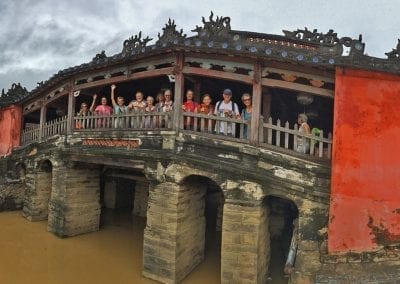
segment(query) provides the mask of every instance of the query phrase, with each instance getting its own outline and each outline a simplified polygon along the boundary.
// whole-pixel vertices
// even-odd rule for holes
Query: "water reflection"
[[[138,217],[131,217],[130,213],[106,211],[102,218],[102,226],[100,231],[70,238],[60,239],[47,232],[47,221],[30,223],[21,216],[21,212],[1,212],[0,217],[0,283],[58,283],[62,284],[79,283],[140,283],[147,284],[157,282],[141,277],[142,265],[143,231],[145,226],[145,219]],[[182,283],[219,283],[220,276],[219,253],[213,249],[212,241],[206,252],[206,261],[200,264]]]

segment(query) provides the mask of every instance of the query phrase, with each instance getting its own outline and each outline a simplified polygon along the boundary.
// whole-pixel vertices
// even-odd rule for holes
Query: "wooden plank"
[[[40,118],[39,135],[39,141],[41,141],[44,133],[44,129],[46,121],[46,117],[47,107],[44,105],[42,105],[40,111]]]
[[[304,92],[310,93],[321,96],[331,98],[335,97],[334,96],[334,91],[332,90],[324,89],[311,86],[309,86],[297,83],[279,80],[266,78],[262,78],[262,85],[264,86],[273,87]]]
[[[251,115],[250,134],[250,145],[258,145],[259,141],[259,125],[261,112],[262,98],[261,72],[261,62],[255,62],[254,65],[253,88],[252,93],[253,93],[252,98],[252,111]]]
[[[71,133],[73,128],[74,128],[74,122],[75,104],[75,98],[72,91],[70,91],[68,95],[68,107],[67,132],[69,134]]]
[[[251,76],[222,71],[206,69],[201,68],[197,67],[191,67],[185,66],[183,69],[183,73],[186,75],[193,75],[209,77],[214,78],[222,79],[241,82],[245,84],[252,85],[253,83],[253,79]]]

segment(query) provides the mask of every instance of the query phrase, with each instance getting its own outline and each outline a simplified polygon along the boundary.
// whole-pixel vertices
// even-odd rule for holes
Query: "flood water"
[[[20,211],[0,212],[0,283],[57,283],[61,284],[80,283],[141,283],[145,284],[158,283],[141,276],[142,265],[143,232],[145,225],[145,219],[138,217],[133,217],[128,213],[117,213],[110,211],[103,215],[101,231],[68,238],[60,239],[47,231],[47,221],[35,222],[30,222],[24,219]],[[220,283],[220,262],[218,252],[211,243],[206,250],[206,260],[195,269],[182,283],[206,284]]]

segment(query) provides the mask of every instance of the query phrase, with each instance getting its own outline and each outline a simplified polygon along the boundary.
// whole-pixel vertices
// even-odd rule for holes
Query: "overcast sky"
[[[13,82],[20,82],[30,90],[35,87],[37,82],[46,80],[53,74],[62,69],[90,61],[96,53],[105,50],[108,56],[122,51],[122,41],[142,30],[144,36],[148,35],[155,39],[169,17],[176,20],[178,28],[182,28],[189,36],[194,27],[201,24],[201,17],[209,15],[212,9],[217,16],[230,16],[232,29],[275,34],[282,34],[282,29],[294,30],[305,27],[323,32],[333,29],[337,32],[339,37],[348,36],[355,38],[361,33],[366,44],[366,53],[378,57],[385,57],[384,53],[394,48],[400,35],[400,0],[241,0],[220,1],[216,0],[189,1],[181,0],[158,1],[148,0],[125,0],[121,1],[101,0],[94,1],[72,0],[65,1],[37,0],[0,0],[0,88],[8,90]]]

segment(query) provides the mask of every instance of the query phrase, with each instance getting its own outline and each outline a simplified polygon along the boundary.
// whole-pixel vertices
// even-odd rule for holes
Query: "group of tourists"
[[[135,93],[135,99],[128,104],[125,104],[124,97],[120,96],[115,97],[115,93],[116,85],[111,85],[111,99],[112,107],[108,105],[108,100],[105,96],[101,98],[99,105],[96,105],[97,95],[93,95],[93,99],[90,108],[86,102],[81,103],[81,107],[76,116],[88,116],[92,115],[101,116],[109,116],[113,114],[124,114],[132,112],[142,112],[146,113],[159,112],[168,112],[172,111],[174,107],[171,90],[167,89],[157,94],[155,98],[151,95],[144,98],[144,94],[140,91]],[[182,106],[182,112],[190,112],[208,115],[214,115],[227,118],[242,119],[246,121],[250,121],[252,112],[251,95],[245,92],[241,97],[244,107],[240,114],[238,104],[232,101],[232,92],[229,88],[224,90],[222,96],[222,100],[218,101],[215,105],[212,102],[212,97],[208,94],[203,95],[199,103],[194,100],[194,92],[190,89],[186,91],[185,98],[186,99]],[[232,123],[221,123],[215,131],[218,133],[226,133],[232,136]],[[244,134],[244,138],[247,138],[247,125],[245,125]],[[185,121],[185,128],[190,126]],[[208,122],[206,122],[206,127]]]

